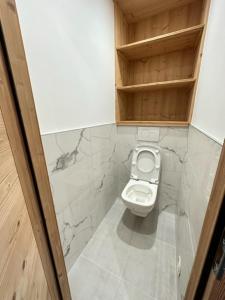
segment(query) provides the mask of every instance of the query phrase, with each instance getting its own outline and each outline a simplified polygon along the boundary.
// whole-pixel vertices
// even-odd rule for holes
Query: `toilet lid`
[[[158,183],[160,171],[160,164],[161,162],[160,153],[159,149],[155,147],[143,146],[139,146],[135,149],[132,160],[131,174],[131,178],[146,181],[153,183]]]

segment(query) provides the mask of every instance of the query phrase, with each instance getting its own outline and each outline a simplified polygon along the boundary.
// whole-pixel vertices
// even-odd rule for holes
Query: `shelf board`
[[[189,122],[187,121],[117,121],[117,125],[126,126],[156,126],[161,127],[166,126],[181,127],[185,127],[189,126]]]
[[[194,1],[192,0],[178,0],[180,1],[174,0],[145,0],[139,1],[121,0],[117,0],[117,1],[126,17],[127,22],[130,23],[136,22],[142,20],[146,18],[160,13],[165,11],[189,4],[190,3]]]
[[[188,48],[192,48],[197,46],[204,28],[203,24],[195,26],[189,28],[162,35],[152,38],[133,43],[117,47],[117,51],[124,54],[127,58],[131,60],[140,59],[147,57],[158,55],[165,53],[171,52]]]
[[[134,85],[128,86],[121,86],[117,87],[118,92],[119,91],[130,92],[130,93],[137,92],[154,91],[155,90],[173,88],[191,87],[194,85],[195,81],[194,77],[190,79],[185,79],[168,81],[158,82],[143,84]]]

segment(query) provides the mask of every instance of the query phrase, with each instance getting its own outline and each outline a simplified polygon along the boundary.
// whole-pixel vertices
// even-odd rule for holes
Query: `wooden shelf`
[[[133,43],[117,47],[117,51],[124,54],[128,60],[133,60],[153,56],[188,48],[195,48],[198,44],[202,34],[204,27],[203,23],[200,25],[194,26],[189,28],[180,30],[167,34],[162,35],[152,38]]]
[[[168,126],[181,127],[185,127],[189,126],[189,122],[185,121],[119,121],[118,120],[117,125],[126,126],[139,126],[137,125],[144,126],[161,126],[159,127]]]
[[[131,92],[117,91],[117,106],[118,112],[117,117],[117,121],[126,122],[128,121],[135,122],[135,124],[140,123],[155,124],[155,122],[163,122],[163,124],[171,124],[175,122],[188,122],[188,113],[190,105],[190,98],[193,92],[193,88],[187,87],[171,87],[167,89],[161,89],[146,91]]]
[[[117,0],[117,1],[123,12],[128,23],[135,23],[144,19],[163,13],[168,10],[174,9],[184,6],[182,7],[192,4],[192,2],[197,1],[195,0],[182,0],[176,1],[178,0],[143,0],[139,1],[123,0]]]
[[[137,92],[141,92],[158,90],[172,88],[193,87],[194,84],[196,80],[193,78],[189,79],[175,80],[170,81],[156,82],[154,83],[142,84],[127,86],[118,86],[117,89],[118,91],[122,91],[130,93]]]
[[[116,119],[118,125],[129,126],[188,126],[191,120],[203,47],[203,43],[205,32],[205,24],[207,24],[208,10],[210,0],[143,0],[139,1],[119,0],[114,2],[115,9],[116,87]]]

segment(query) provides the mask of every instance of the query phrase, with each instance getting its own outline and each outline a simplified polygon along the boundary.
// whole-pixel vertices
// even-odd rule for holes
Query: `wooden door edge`
[[[203,225],[198,246],[197,251],[188,284],[185,296],[185,300],[191,300],[195,299],[195,297],[201,278],[202,273],[207,256],[207,255],[213,235],[217,220],[223,201],[225,193],[225,142],[224,142],[219,162],[211,194]]]
[[[15,0],[2,0],[0,3],[0,21],[6,47],[8,60],[13,81],[17,100],[17,104],[19,108],[21,120],[24,131],[24,138],[26,138],[29,154],[36,183],[39,194],[39,197],[43,214],[42,222],[47,227],[47,237],[43,236],[43,240],[41,241],[35,230],[34,234],[40,250],[42,246],[41,244],[46,237],[49,242],[49,252],[53,258],[54,268],[56,271],[56,279],[59,284],[60,291],[64,300],[71,299],[69,284],[65,264],[55,212],[49,180],[42,143],[40,133],[35,107],[26,59],[16,7]],[[28,213],[32,215],[34,207],[27,202]],[[45,275],[49,277],[48,270],[48,266],[42,265],[45,271]],[[37,227],[36,220],[31,220],[33,228]],[[43,251],[40,255],[43,262],[45,261]],[[10,137],[13,144],[13,136]]]
[[[218,278],[218,272],[216,275],[215,271],[216,270],[212,268],[215,267],[215,261],[219,262],[222,257],[223,249],[222,251],[223,246],[223,242],[225,235],[224,219],[225,207],[225,196],[224,194],[223,208],[220,213],[220,219],[217,225],[216,229],[216,233],[217,235],[216,240],[211,247],[211,249],[213,245],[213,250],[210,258],[210,265],[213,267],[210,269],[210,273],[206,284],[204,284],[204,289],[202,292],[202,299],[206,300],[219,299],[224,299],[225,292],[224,285],[225,282],[224,275],[222,277]]]
[[[54,273],[52,258],[48,246],[48,241],[46,237],[46,233],[34,185],[31,171],[22,134],[20,128],[20,123],[18,119],[16,109],[12,100],[13,96],[11,90],[7,72],[5,65],[5,59],[2,47],[2,40],[0,37],[0,75],[1,81],[0,90],[0,94],[5,96],[0,98],[0,107],[8,138],[15,163],[16,168],[21,186],[33,233],[41,260],[49,292],[52,299],[60,299],[58,288],[58,284],[55,278],[55,271]],[[27,245],[28,248],[31,245]]]

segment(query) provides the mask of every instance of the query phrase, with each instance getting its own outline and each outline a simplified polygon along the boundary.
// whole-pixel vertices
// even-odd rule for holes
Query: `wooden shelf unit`
[[[118,0],[115,3],[116,49],[116,116],[117,124],[122,125],[132,125],[139,124],[148,126],[152,125],[167,126],[186,126],[190,123],[191,119],[199,70],[208,13],[209,7],[209,0],[144,0],[140,1]]]

